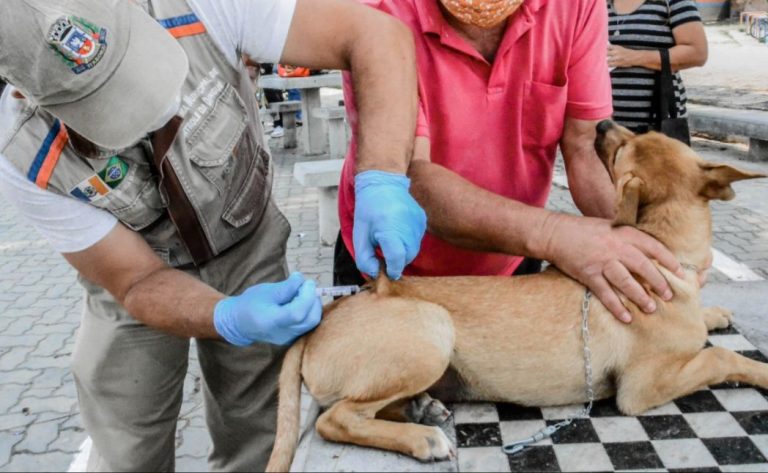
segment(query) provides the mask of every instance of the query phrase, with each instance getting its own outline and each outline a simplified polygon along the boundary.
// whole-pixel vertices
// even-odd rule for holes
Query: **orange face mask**
[[[524,0],[440,0],[446,9],[456,18],[461,22],[484,28],[494,27],[506,19],[519,8]]]

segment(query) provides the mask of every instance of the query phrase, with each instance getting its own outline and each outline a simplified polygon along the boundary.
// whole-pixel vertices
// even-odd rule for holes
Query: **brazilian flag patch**
[[[119,156],[113,156],[108,161],[104,169],[98,173],[99,177],[112,189],[117,188],[122,182],[128,173],[129,166]]]

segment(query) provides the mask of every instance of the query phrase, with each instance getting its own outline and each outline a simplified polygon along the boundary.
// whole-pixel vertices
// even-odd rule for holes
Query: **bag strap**
[[[180,180],[167,155],[180,130],[182,119],[176,116],[161,129],[153,133],[151,139],[154,164],[161,177],[161,185],[166,195],[169,215],[187,249],[197,266],[213,258],[213,252],[194,208],[185,192]]]
[[[671,66],[669,51],[668,49],[660,49],[659,52],[661,59],[660,85],[659,89],[660,93],[660,117],[662,120],[677,117],[677,109],[675,99],[673,76]]]

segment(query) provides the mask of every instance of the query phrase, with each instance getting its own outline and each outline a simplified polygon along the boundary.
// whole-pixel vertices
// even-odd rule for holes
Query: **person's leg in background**
[[[287,92],[287,96],[288,100],[301,100],[301,95],[299,89],[289,89]],[[299,126],[302,124],[302,111],[298,111],[296,114],[296,121]]]
[[[265,100],[266,98],[267,105],[284,101],[284,91],[275,89],[263,89]],[[284,136],[283,122],[281,114],[272,114],[273,119],[272,128],[270,135],[273,138],[279,138]],[[261,69],[261,73],[265,75],[273,74],[274,70],[274,64],[270,63],[263,63],[260,65]]]
[[[282,114],[272,114],[273,120],[273,128],[270,136],[273,138],[279,138],[284,136],[284,131],[282,118]],[[264,93],[268,104],[281,102],[284,101],[283,92],[285,91],[274,89],[264,89]]]

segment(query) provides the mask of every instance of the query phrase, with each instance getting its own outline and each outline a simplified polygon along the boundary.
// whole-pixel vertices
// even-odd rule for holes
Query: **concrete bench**
[[[293,148],[297,147],[297,135],[295,114],[302,109],[301,101],[285,101],[281,102],[277,102],[270,105],[271,112],[281,114],[284,129],[283,144],[283,148]]]
[[[312,111],[313,116],[326,121],[328,132],[329,153],[331,159],[341,159],[345,157],[347,149],[347,134],[345,122],[346,112],[343,106],[331,107],[317,108]]]
[[[337,205],[338,189],[344,159],[329,159],[295,163],[293,175],[295,179],[305,187],[317,187],[319,191],[318,214],[320,244],[327,246],[334,245],[340,228]]]
[[[768,35],[768,13],[761,11],[748,11],[740,13],[740,24],[746,33],[754,37],[763,42],[766,42]]]
[[[280,77],[276,75],[268,75],[259,77],[259,86],[263,88],[283,90],[298,89],[301,95],[303,118],[302,135],[304,154],[309,155],[318,155],[324,153],[326,145],[326,135],[322,125],[322,121],[311,114],[311,110],[321,107],[321,88],[325,87],[342,88],[342,76],[339,71],[325,74],[313,75],[306,77]]]
[[[730,135],[749,137],[749,159],[756,161],[768,161],[768,112],[751,110],[740,110],[689,104],[688,108],[691,131],[702,132],[719,137],[725,137]]]

